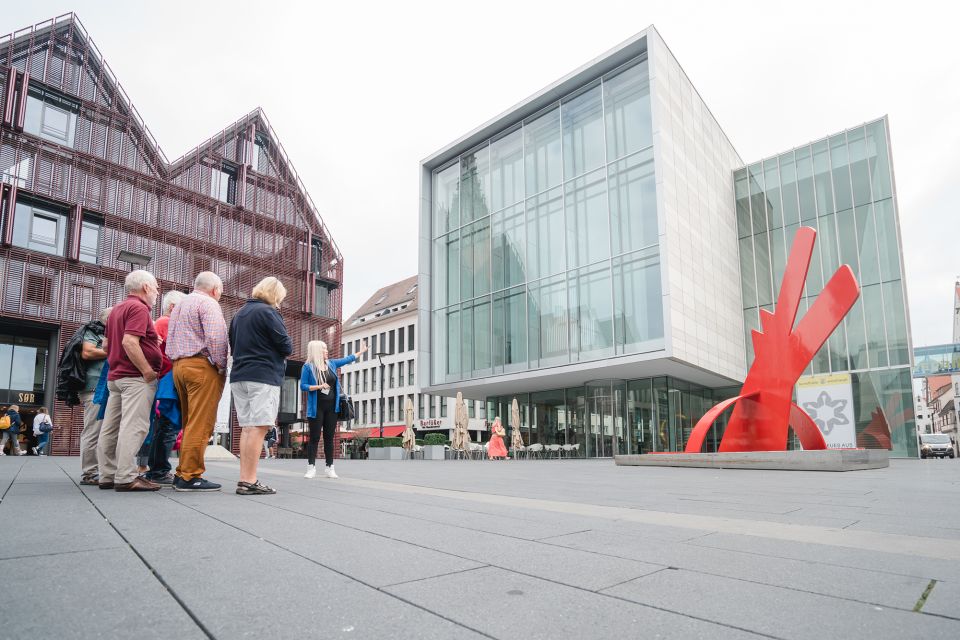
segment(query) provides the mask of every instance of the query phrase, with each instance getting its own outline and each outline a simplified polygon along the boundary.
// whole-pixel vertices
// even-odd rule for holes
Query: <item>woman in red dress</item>
[[[491,459],[506,459],[508,454],[503,438],[506,434],[498,415],[495,419],[491,429],[491,437],[488,443],[488,457]]]

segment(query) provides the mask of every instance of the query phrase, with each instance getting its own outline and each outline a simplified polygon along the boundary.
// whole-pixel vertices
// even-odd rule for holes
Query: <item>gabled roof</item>
[[[343,324],[343,331],[347,332],[360,326],[366,326],[390,319],[397,313],[411,313],[417,309],[418,291],[417,292],[418,276],[413,276],[386,286],[378,290]]]
[[[175,160],[170,162],[90,36],[77,15],[71,12],[0,37],[0,50],[15,51],[19,46],[42,39],[52,31],[70,31],[72,39],[87,47],[91,54],[84,62],[98,68],[101,80],[111,91],[116,100],[115,108],[129,115],[133,120],[136,131],[141,135],[147,149],[153,154],[159,176],[165,180],[171,180],[198,157],[210,152],[225,134],[242,130],[252,122],[256,123],[258,135],[266,136],[276,152],[277,170],[283,181],[293,184],[302,196],[306,207],[313,215],[314,221],[303,221],[325,235],[338,259],[343,259],[341,254],[309,194],[269,122],[262,108],[257,108]]]

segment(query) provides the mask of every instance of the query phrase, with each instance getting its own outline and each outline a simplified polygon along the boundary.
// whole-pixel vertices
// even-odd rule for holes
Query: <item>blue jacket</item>
[[[281,387],[285,373],[285,358],[293,352],[293,343],[287,332],[281,316],[277,309],[258,299],[249,299],[232,319],[229,330],[229,343],[233,358],[232,368],[230,372],[230,382],[257,382]]]
[[[181,415],[180,404],[173,380],[173,374],[171,370],[157,382],[158,383],[155,399],[158,403],[159,413],[164,417],[172,424],[177,427],[182,427],[181,422]],[[155,417],[155,412],[151,412],[151,419]]]
[[[317,397],[318,391],[313,391],[309,390],[310,386],[319,384],[311,365],[308,363],[301,368],[300,387],[301,391],[308,391],[307,410],[307,419],[316,418],[317,410]],[[338,359],[328,359],[328,368],[334,377],[335,383],[335,411],[339,412],[340,397],[341,391],[340,383],[337,374],[337,369],[341,367],[355,362],[357,358],[354,354],[344,358]]]
[[[99,405],[99,410],[97,419],[101,421],[104,417],[107,403],[109,396],[109,391],[107,385],[107,379],[109,371],[109,365],[105,360],[99,380],[92,399],[92,403]]]

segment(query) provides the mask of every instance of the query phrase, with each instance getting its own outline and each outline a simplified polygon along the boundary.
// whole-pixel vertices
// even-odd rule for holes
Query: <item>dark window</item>
[[[320,274],[322,265],[323,254],[322,253],[322,245],[320,241],[314,238],[311,245],[311,269],[314,274]]]
[[[63,146],[73,147],[74,141],[79,104],[60,95],[39,87],[31,86],[28,91],[27,104],[24,122],[24,131]]]
[[[24,201],[16,202],[13,235],[13,244],[29,249],[55,255],[64,255],[64,250],[67,227],[67,217],[65,213],[44,205],[34,204]]]
[[[354,340],[354,344],[353,353],[354,353],[358,352],[360,347],[360,341],[359,339],[355,341]]]
[[[436,418],[436,403],[434,397],[428,395],[427,400],[429,407],[429,418],[432,419]]]
[[[398,387],[403,387],[405,383],[404,376],[404,369],[405,363],[401,361],[398,365]]]
[[[388,421],[394,421],[395,411],[395,398],[391,397],[388,404],[389,406]]]
[[[230,204],[236,204],[237,176],[236,168],[224,162],[220,167],[212,167],[211,172],[210,195],[215,198],[223,202]]]
[[[371,338],[371,347],[370,351],[375,354],[376,353],[378,353],[377,346],[377,336],[375,333]]]
[[[368,389],[368,370],[364,369],[366,370],[363,370],[362,379],[363,380],[362,385],[362,391],[367,393]]]
[[[399,352],[403,352],[405,350],[404,329],[402,327],[397,330],[398,332],[398,342]]]
[[[413,386],[415,382],[414,377],[414,360],[408,360],[408,385]]]
[[[443,418],[447,417],[447,398],[442,396],[439,398],[440,406],[440,417]]]
[[[83,217],[81,229],[79,252],[79,260],[93,264],[98,264],[100,240],[102,232],[102,223],[94,218]]]
[[[330,289],[323,284],[318,282],[315,286],[314,307],[314,315],[326,317],[330,317]]]
[[[253,147],[252,156],[250,160],[250,166],[255,171],[260,171],[261,164],[266,167],[266,162],[261,162],[261,155],[265,161],[269,142],[262,136],[258,134],[255,137],[255,142]]]
[[[395,384],[395,379],[394,375],[395,371],[395,367],[394,364],[390,364],[388,370],[389,388],[394,388]]]
[[[389,331],[389,353],[395,353],[395,331]]]
[[[414,325],[409,325],[407,329],[408,345],[408,350],[413,352],[414,348]]]
[[[384,333],[380,333],[380,345],[381,351],[386,352],[387,352],[386,346],[387,348],[386,335],[384,331]]]

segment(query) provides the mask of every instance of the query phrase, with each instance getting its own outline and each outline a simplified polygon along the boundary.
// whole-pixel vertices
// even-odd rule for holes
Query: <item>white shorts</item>
[[[275,424],[278,413],[281,387],[258,382],[243,381],[231,383],[231,390],[237,415],[239,426],[246,427],[271,426]]]

